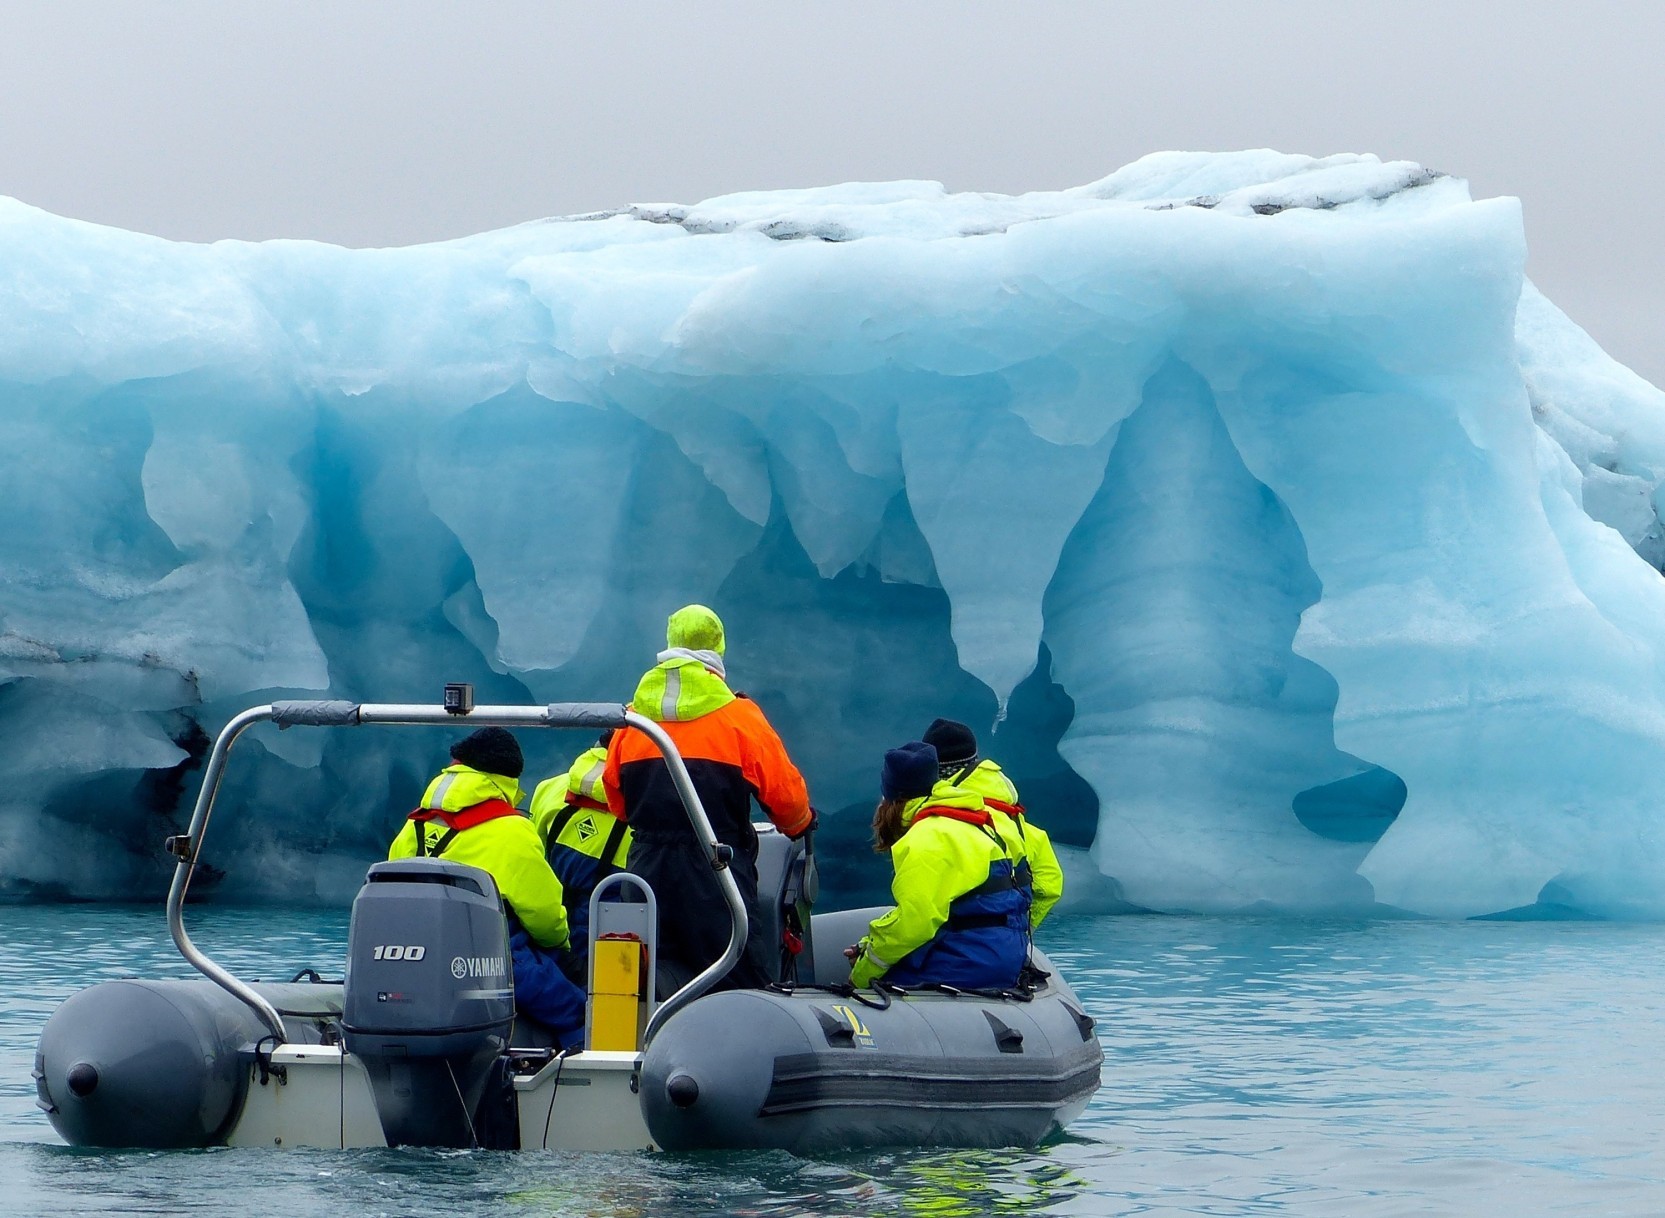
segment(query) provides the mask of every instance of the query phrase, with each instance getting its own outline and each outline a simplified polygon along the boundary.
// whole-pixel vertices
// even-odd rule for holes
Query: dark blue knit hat
[[[924,742],[914,741],[886,752],[881,777],[881,795],[888,800],[903,800],[923,797],[930,793],[938,777],[938,761],[935,747]]]

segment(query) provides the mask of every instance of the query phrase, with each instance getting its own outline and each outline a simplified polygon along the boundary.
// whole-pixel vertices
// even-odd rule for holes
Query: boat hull
[[[209,981],[126,979],[101,983],[72,995],[52,1014],[42,1032],[34,1067],[38,1106],[46,1112],[55,1130],[71,1145],[167,1149],[222,1145],[244,1109],[251,1080],[261,1073],[255,1060],[257,1046],[271,1046],[265,1025],[251,1008]],[[342,984],[255,984],[254,989],[283,1012],[292,1043],[319,1044],[341,1012]]]
[[[499,1079],[506,1113],[502,1146],[574,1150],[775,1148],[804,1154],[872,1146],[1025,1146],[1041,1141],[1078,1116],[1099,1084],[1102,1055],[1089,1018],[1068,986],[1055,976],[1030,999],[930,993],[889,995],[837,986],[708,994],[668,1018],[645,1054],[511,1050]],[[39,1103],[62,1138],[73,1145],[161,1149],[214,1146],[373,1147],[392,1142],[366,1063],[339,1045],[340,983],[257,985],[253,988],[284,1014],[288,1042],[277,1046],[252,1008],[209,981],[122,980],[94,986],[67,999],[43,1028],[35,1069]]]
[[[926,992],[910,995],[846,997],[829,990],[729,991],[704,997],[668,1021],[644,1056],[639,1087],[644,1118],[656,1144],[672,1150],[768,1148],[807,1153],[880,1146],[1023,1146],[1038,1143],[1079,1115],[1099,1085],[1103,1058],[1091,1021],[1066,985],[1055,980],[1028,1000]]]

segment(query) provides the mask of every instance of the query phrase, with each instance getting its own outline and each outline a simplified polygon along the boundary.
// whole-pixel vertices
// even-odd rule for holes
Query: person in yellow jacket
[[[1028,953],[1028,903],[1014,883],[1014,866],[981,796],[939,779],[935,747],[920,741],[887,752],[881,776],[881,800],[874,814],[875,848],[892,856],[894,909],[871,922],[868,933],[852,950],[851,983],[862,988],[880,980],[904,988],[941,984],[963,989],[1005,989],[1017,984]]]
[[[1020,888],[1031,894],[1031,929],[1038,928],[1063,894],[1064,874],[1048,834],[1030,820],[1019,798],[1017,788],[994,761],[979,757],[977,738],[968,725],[939,717],[928,727],[922,739],[937,748],[940,777],[983,798],[985,807],[994,814],[996,826],[1012,855]]]
[[[509,909],[515,998],[518,1011],[551,1029],[562,1047],[582,1042],[586,996],[562,971],[558,955],[568,948],[569,932],[560,883],[546,860],[543,842],[531,819],[516,808],[524,794],[518,781],[525,767],[517,740],[504,728],[488,726],[451,745],[452,762],[429,784],[420,806],[410,814],[389,849],[388,858],[434,857],[478,867],[490,873]]]
[[[571,937],[571,950],[581,965],[587,956],[590,937],[589,908],[591,894],[603,879],[626,869],[632,834],[626,823],[609,812],[603,781],[608,745],[613,732],[605,732],[596,745],[580,755],[564,774],[545,780],[536,787],[530,806],[531,818],[546,846],[546,858],[561,884]]]

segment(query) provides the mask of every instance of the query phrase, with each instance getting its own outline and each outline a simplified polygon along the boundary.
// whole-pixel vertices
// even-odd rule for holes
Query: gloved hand
[[[810,810],[810,818],[804,827],[797,832],[787,835],[793,840],[802,840],[814,832],[818,826],[819,812],[811,805]]]
[[[870,986],[882,976],[885,970],[867,951],[867,940],[865,939],[845,952],[852,960],[850,983],[858,988],[865,988]]]

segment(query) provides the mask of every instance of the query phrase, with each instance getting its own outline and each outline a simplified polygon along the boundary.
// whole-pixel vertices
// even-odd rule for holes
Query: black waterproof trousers
[[[690,830],[636,833],[629,858],[629,871],[642,877],[654,889],[660,912],[657,986],[660,998],[669,995],[721,957],[731,938],[732,916],[713,870]],[[758,902],[755,834],[747,827],[747,841],[726,841],[735,851],[730,868],[746,905],[749,930],[745,952],[714,989],[760,988],[771,980],[757,912]]]

